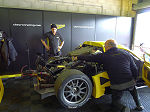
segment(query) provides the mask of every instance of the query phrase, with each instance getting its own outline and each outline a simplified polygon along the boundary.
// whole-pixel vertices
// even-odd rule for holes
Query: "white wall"
[[[138,3],[137,2],[137,0],[0,0],[0,7],[15,8],[28,9],[45,10],[54,11],[71,12],[80,13],[97,14],[111,15],[120,16],[135,16],[135,11],[132,11],[132,4]]]

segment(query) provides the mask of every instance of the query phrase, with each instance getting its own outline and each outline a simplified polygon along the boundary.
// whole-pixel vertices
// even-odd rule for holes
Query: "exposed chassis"
[[[87,46],[83,48],[78,48],[74,51],[70,52],[67,57],[52,57],[47,61],[44,60],[41,55],[38,55],[36,62],[37,70],[31,73],[34,77],[34,90],[40,94],[42,99],[52,95],[56,95],[61,104],[65,107],[70,108],[77,108],[81,106],[88,101],[88,100],[91,96],[93,89],[92,75],[93,76],[103,71],[103,67],[94,62],[77,61],[73,62],[71,58],[72,56],[85,55],[89,54],[93,52],[93,50],[98,50],[98,46],[97,48],[95,47]],[[108,75],[103,75],[106,76],[108,82]],[[107,86],[111,85],[110,84],[109,82],[106,86]],[[65,88],[62,88],[62,84],[63,86]],[[103,93],[104,95],[104,90]]]

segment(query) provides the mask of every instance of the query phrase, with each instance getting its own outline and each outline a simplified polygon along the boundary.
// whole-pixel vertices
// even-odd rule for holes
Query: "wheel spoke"
[[[70,89],[71,90],[72,89],[71,86],[67,85],[66,87]]]
[[[83,98],[79,95],[77,95],[80,97],[81,100]]]
[[[70,100],[71,102],[73,100],[74,96],[72,96]]]
[[[71,96],[73,95],[69,94],[69,95],[65,97],[67,98]]]
[[[72,80],[71,84],[72,82],[72,87],[74,87],[74,82]]]
[[[75,101],[77,101],[77,96],[75,96]]]
[[[71,93],[71,91],[64,91],[64,93]]]
[[[87,92],[82,92],[81,90],[80,94],[85,94]]]
[[[79,86],[80,88],[83,84],[83,81]]]
[[[86,89],[86,87],[82,87],[84,88],[80,88],[80,90]]]
[[[78,86],[79,80],[77,80],[76,86]]]

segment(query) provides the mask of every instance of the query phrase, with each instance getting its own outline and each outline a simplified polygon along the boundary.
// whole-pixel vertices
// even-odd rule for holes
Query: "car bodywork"
[[[4,92],[4,88],[2,80],[3,79],[11,78],[16,77],[21,77],[23,75],[21,74],[14,74],[12,75],[1,75],[0,78],[0,103],[1,103],[3,96]]]
[[[42,78],[40,74],[39,76],[37,72],[37,76],[35,86],[37,92],[41,94],[41,98],[44,98],[48,96],[55,95],[56,95],[61,104],[65,107],[70,108],[76,108],[80,107],[87,102],[91,95],[95,98],[99,98],[104,95],[110,93],[110,83],[107,71],[104,71],[102,66],[97,63],[93,62],[77,61],[72,61],[71,57],[76,56],[83,55],[87,55],[95,53],[101,53],[105,52],[104,43],[105,42],[90,41],[86,41],[81,45],[74,50],[68,53],[69,54],[65,57],[55,57],[51,58],[44,64],[43,65],[39,63],[40,61],[38,60],[36,66],[37,64],[37,71],[40,71],[42,75],[42,71],[46,74],[48,74],[53,77],[53,82],[52,79],[49,83],[51,82],[49,89],[46,93],[41,92],[40,86],[42,81]],[[121,45],[116,46],[120,49],[123,49],[128,52],[132,55],[135,62],[138,67],[139,74],[139,80],[144,80],[145,84],[149,85],[150,87],[150,68],[149,70],[150,65],[149,62],[147,62],[143,59],[134,54],[132,51],[126,48]],[[74,86],[76,85],[80,82],[80,78],[85,85],[85,87],[78,88],[78,86]],[[89,79],[82,80],[85,74],[88,78]],[[88,87],[86,88],[91,88],[88,90],[82,91],[82,89]],[[84,92],[85,94],[89,93],[91,94],[86,95],[80,95]],[[68,87],[70,89],[65,89]],[[85,83],[89,83],[89,85],[87,84]],[[76,76],[79,75],[81,76]],[[80,93],[75,93],[78,92]]]
[[[4,91],[4,87],[2,81],[2,79],[0,79],[0,104],[3,97]]]
[[[49,60],[45,61],[42,57],[42,55],[38,55],[37,59],[35,64],[36,64],[37,69],[33,71],[24,72],[21,74],[25,75],[32,74],[32,76],[34,76],[33,80],[34,86],[34,90],[40,94],[42,99],[52,95],[56,95],[58,99],[63,106],[67,108],[77,108],[82,106],[83,105],[90,99],[91,95],[95,98],[99,98],[104,95],[110,93],[110,83],[109,78],[107,73],[108,72],[103,70],[103,66],[98,64],[98,63],[93,62],[79,61],[72,61],[72,56],[86,55],[105,52],[104,43],[105,42],[93,41],[86,41],[81,45],[74,50],[68,53],[68,55],[64,57],[50,57]],[[130,50],[120,45],[116,46],[121,49],[123,49],[130,53],[133,57],[136,64],[137,64],[139,73],[138,74],[140,79],[144,80],[145,84],[149,85],[150,87],[150,63],[141,58],[136,55]],[[1,94],[0,98],[2,99],[3,91],[3,85],[1,81],[0,84]]]

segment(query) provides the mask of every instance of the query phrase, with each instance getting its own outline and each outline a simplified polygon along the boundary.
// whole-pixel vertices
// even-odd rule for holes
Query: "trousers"
[[[122,110],[125,106],[121,104],[121,99],[123,95],[124,90],[125,91],[129,91],[132,96],[135,103],[137,107],[141,106],[139,99],[139,97],[135,86],[129,88],[128,89],[122,90],[116,90],[112,89],[111,91],[112,95],[112,101],[111,105],[113,110],[117,112],[118,110]]]

